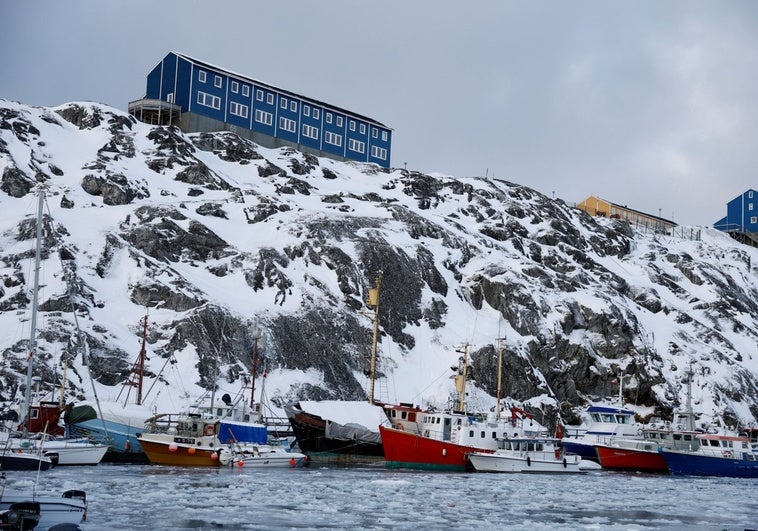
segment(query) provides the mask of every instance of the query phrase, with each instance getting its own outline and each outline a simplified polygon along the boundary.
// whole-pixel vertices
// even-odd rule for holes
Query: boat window
[[[607,422],[612,423],[614,422],[614,415],[610,414],[603,414],[601,417],[603,422]]]
[[[617,414],[616,419],[619,424],[629,424],[630,417],[625,415],[618,415]]]
[[[437,417],[436,419],[436,423],[439,424],[440,422],[440,417]]]
[[[457,425],[459,425],[460,427],[462,420],[460,419],[461,418],[457,419]]]
[[[533,442],[529,442],[528,444],[527,442],[527,451],[534,451],[535,447],[535,445]]]
[[[450,426],[451,424],[451,420],[450,418],[446,418],[445,421],[444,425],[446,426]]]
[[[592,413],[591,415],[591,419],[596,422],[601,422],[601,420],[600,415],[596,414],[597,413]]]
[[[542,452],[544,448],[543,447],[543,443],[536,443],[536,450]]]
[[[481,431],[480,436],[480,438],[484,439],[485,437],[485,431]]]
[[[402,413],[401,411],[401,417],[404,421],[407,417],[407,412],[403,411]]]
[[[674,440],[678,441],[682,440],[682,435],[677,433],[673,435]]]
[[[691,441],[692,439],[692,435],[688,434],[686,434],[683,436],[685,441]]]
[[[472,438],[474,437],[474,430],[470,430],[469,433],[469,437]]]
[[[412,422],[415,422],[416,420],[416,412],[410,412],[408,416],[408,420]]]
[[[656,439],[658,435],[656,432],[651,432],[646,434],[650,439]]]
[[[710,446],[716,447],[720,446],[719,445],[718,441],[714,440],[709,440]]]
[[[495,439],[497,438],[497,434],[496,432],[492,432],[492,438]]]

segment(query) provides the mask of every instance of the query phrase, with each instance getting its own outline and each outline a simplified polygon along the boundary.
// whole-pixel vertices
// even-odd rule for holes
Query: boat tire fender
[[[527,466],[531,466],[531,460],[529,456],[527,456],[526,460]]]
[[[567,461],[565,457],[564,456],[562,463],[563,461],[563,467],[566,468],[567,468]]]

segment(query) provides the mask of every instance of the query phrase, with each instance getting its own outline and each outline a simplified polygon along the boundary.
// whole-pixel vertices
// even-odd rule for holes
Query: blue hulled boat
[[[717,434],[701,434],[697,436],[700,445],[694,450],[677,449],[661,449],[660,452],[665,460],[671,474],[682,475],[714,476],[744,478],[758,478],[758,443],[751,443],[749,437]]]
[[[575,438],[565,435],[562,440],[562,445],[566,452],[580,455],[582,459],[599,463],[596,448],[597,444],[607,444],[610,439],[616,437],[632,437],[641,438],[642,424],[635,422],[635,413],[622,407],[599,405],[592,405],[587,410],[590,420],[587,431]],[[570,427],[566,432],[571,432]]]

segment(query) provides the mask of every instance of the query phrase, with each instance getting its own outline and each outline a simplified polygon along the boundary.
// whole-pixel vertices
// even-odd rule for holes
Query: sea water
[[[739,530],[758,527],[758,480],[686,477],[614,472],[599,470],[577,475],[544,475],[456,473],[387,470],[381,467],[347,468],[312,466],[291,469],[187,468],[140,465],[100,465],[92,467],[60,467],[41,473],[6,472],[7,487],[29,491],[36,486],[38,493],[58,493],[68,489],[85,489],[89,505],[86,522],[81,524],[82,530],[141,529],[159,530],[280,529],[458,529],[462,530],[515,529],[728,529]]]

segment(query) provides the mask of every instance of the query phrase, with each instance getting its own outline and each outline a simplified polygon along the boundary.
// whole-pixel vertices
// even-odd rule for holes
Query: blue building
[[[712,225],[717,229],[726,232],[735,233],[758,233],[758,193],[751,188],[727,203],[727,215]]]
[[[170,52],[148,73],[145,97],[129,103],[129,113],[144,122],[163,125],[174,124],[186,132],[232,131],[263,146],[273,148],[287,146],[317,155],[336,159],[375,163],[383,167],[390,167],[392,130],[378,121],[338,107],[275,87],[175,52]]]

